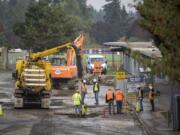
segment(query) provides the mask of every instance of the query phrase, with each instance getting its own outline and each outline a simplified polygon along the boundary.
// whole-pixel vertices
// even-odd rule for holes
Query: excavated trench
[[[115,84],[114,85],[115,79],[115,77],[111,75],[102,75],[99,77],[95,76],[91,74],[86,74],[84,77],[84,78],[87,82],[88,85],[92,85],[93,83],[93,79],[99,80],[99,83],[102,85],[110,86],[114,86]]]

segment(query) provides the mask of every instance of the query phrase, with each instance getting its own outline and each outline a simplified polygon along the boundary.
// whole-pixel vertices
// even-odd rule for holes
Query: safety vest
[[[149,92],[149,98],[150,100],[154,100],[154,95],[151,89]]]
[[[113,92],[109,90],[108,90],[106,94],[107,94],[107,100],[113,100]]]
[[[85,84],[82,83],[81,86],[81,90],[82,92],[86,92],[86,88]]]
[[[124,97],[123,93],[119,90],[118,90],[116,91],[115,92],[115,100],[117,101],[121,101],[125,98]]]
[[[82,115],[86,115],[88,112],[88,107],[86,105],[86,108],[83,104],[81,108],[82,114]]]
[[[79,93],[75,93],[72,97],[73,103],[75,105],[80,105],[81,103],[81,95]]]
[[[99,87],[97,82],[94,86],[94,90],[95,92],[99,91]]]

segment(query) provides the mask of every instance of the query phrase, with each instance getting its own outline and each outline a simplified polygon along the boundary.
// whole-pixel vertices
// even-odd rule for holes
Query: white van
[[[101,65],[103,69],[102,74],[106,74],[107,70],[107,61],[105,56],[101,55],[89,55],[88,57],[87,55],[86,66],[86,72],[89,73],[93,73],[94,63],[97,59],[99,61],[103,64]]]

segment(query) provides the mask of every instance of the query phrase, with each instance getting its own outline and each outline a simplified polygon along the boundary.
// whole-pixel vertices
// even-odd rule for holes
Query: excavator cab
[[[66,65],[66,59],[63,55],[62,57],[58,55],[59,56],[55,56],[55,55],[51,57],[50,56],[49,61],[50,61],[52,66],[62,66]]]

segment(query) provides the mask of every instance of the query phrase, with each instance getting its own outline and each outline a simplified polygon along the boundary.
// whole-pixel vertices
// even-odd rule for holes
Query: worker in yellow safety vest
[[[151,83],[150,85],[149,83],[149,94],[148,95],[150,103],[152,108],[152,109],[150,110],[154,112],[155,111],[155,107],[154,103],[155,95],[154,90]]]
[[[94,82],[93,89],[94,94],[95,98],[95,104],[98,105],[99,103],[99,99],[98,101],[99,96],[100,86],[96,79],[94,79],[93,82]]]
[[[73,94],[72,98],[74,107],[75,107],[75,112],[76,116],[80,116],[81,114],[81,96],[79,90],[75,90],[77,91]]]
[[[81,83],[81,94],[82,100],[82,104],[84,104],[84,100],[87,93],[87,91],[86,80],[82,80]]]

